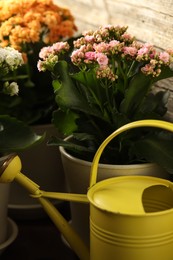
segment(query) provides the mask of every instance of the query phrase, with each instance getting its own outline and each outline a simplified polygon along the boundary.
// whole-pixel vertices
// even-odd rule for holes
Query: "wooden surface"
[[[15,219],[14,216],[10,216],[14,220],[18,227],[18,235],[16,239],[0,256],[0,260],[79,260],[79,259],[70,248],[65,245],[63,241],[60,233],[49,218],[45,214],[45,218],[26,219],[24,220],[19,218]],[[63,216],[68,220],[70,216],[68,203],[64,203],[59,209]]]
[[[132,1],[124,0],[54,0],[54,2],[62,6],[65,6],[69,8],[75,17],[80,32],[86,29],[97,27],[102,24],[120,24],[129,26],[129,32],[130,32],[136,35],[136,37],[142,40],[151,42],[157,46],[163,48],[169,48],[173,46],[173,25],[173,0],[130,0]]]

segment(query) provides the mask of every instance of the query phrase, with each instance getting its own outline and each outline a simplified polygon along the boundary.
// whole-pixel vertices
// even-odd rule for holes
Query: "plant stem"
[[[130,76],[130,74],[134,67],[135,63],[135,61],[133,61],[127,73],[127,78],[131,77]]]

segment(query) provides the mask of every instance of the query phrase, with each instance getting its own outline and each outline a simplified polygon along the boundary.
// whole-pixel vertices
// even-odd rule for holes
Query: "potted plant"
[[[20,88],[18,95],[11,97],[4,94],[2,98],[5,101],[0,103],[0,114],[5,114],[14,117],[32,127],[36,133],[41,134],[45,132],[47,135],[44,142],[32,149],[19,153],[23,163],[23,170],[47,189],[51,188],[63,188],[64,178],[60,160],[60,156],[57,151],[46,146],[46,141],[49,136],[54,133],[54,128],[51,122],[52,112],[58,106],[54,100],[54,94],[49,73],[40,74],[37,69],[38,54],[41,48],[60,40],[66,39],[70,41],[77,29],[74,22],[74,18],[69,9],[57,5],[51,0],[20,0],[2,0],[0,3],[0,46],[10,46],[22,53],[24,62],[22,66],[15,71],[9,74],[7,80],[15,79]],[[9,207],[11,214],[17,214],[22,213],[29,217],[29,212],[37,206],[33,204],[33,200],[26,195],[16,184],[12,184]],[[40,155],[36,164],[30,163],[39,153]],[[46,180],[48,171],[50,177]],[[31,209],[27,205],[30,203]],[[20,210],[20,205],[23,208]],[[30,215],[33,216],[33,211]],[[42,178],[43,174],[45,178]]]
[[[14,117],[9,116],[1,109],[0,118],[0,157],[1,157],[9,153],[14,152],[25,149],[35,144],[39,141],[43,140],[44,136],[39,136],[32,131],[32,129],[21,121],[18,120]],[[5,103],[4,97],[8,96],[9,100],[18,95],[19,89],[17,82],[10,80],[8,76],[11,72],[15,72],[21,65],[22,67],[23,61],[22,54],[18,51],[11,47],[3,47],[5,48],[0,47],[1,60],[0,67],[0,90],[1,104]]]
[[[62,147],[60,149],[65,151],[67,157],[78,158],[81,160],[87,160],[86,164],[90,164],[96,151],[105,138],[120,127],[130,122],[145,119],[160,119],[165,120],[169,95],[168,91],[153,91],[154,84],[158,81],[173,76],[173,71],[170,65],[172,61],[173,50],[157,51],[153,45],[137,41],[134,36],[128,34],[126,26],[117,26],[110,25],[103,26],[96,30],[85,32],[82,37],[74,41],[74,48],[72,53],[67,42],[56,43],[51,46],[43,48],[40,52],[40,59],[38,62],[38,70],[45,72],[49,71],[52,75],[55,98],[59,108],[53,112],[53,122],[59,131],[67,136],[72,135],[71,139],[62,140],[55,136],[49,141],[49,145]],[[132,130],[122,134],[114,140],[111,141],[104,151],[101,157],[100,163],[106,165],[123,165],[123,169],[126,164],[129,172],[129,165],[136,165],[140,167],[149,163],[156,163],[171,173],[173,168],[172,155],[173,135],[159,129],[146,128]],[[69,52],[71,61],[67,63],[64,59],[64,54]],[[82,177],[78,177],[78,186],[80,186],[79,181]],[[68,169],[71,176],[71,165]],[[79,174],[83,176],[81,171]],[[88,182],[85,188],[87,189]]]
[[[16,118],[1,114],[0,117],[0,169],[4,162],[4,158],[9,155],[9,153],[17,152],[26,149],[43,141],[45,135],[40,136],[34,133],[32,129],[21,121],[17,120]],[[6,101],[2,98],[5,96],[9,96],[9,99],[18,94],[19,87],[15,81],[7,81],[7,77],[10,72],[14,72],[17,68],[23,64],[22,54],[16,50],[10,47],[0,47],[0,54],[1,58],[0,67],[0,103],[2,104]],[[0,239],[1,249],[4,250],[15,238],[17,234],[17,228],[15,224],[12,220],[8,218],[8,208],[9,198],[10,184],[0,183]],[[7,229],[11,230],[8,235]]]
[[[14,78],[20,87],[21,86],[19,94],[11,99],[10,100],[10,107],[8,102],[0,106],[7,114],[15,117],[22,121],[26,122],[27,124],[50,123],[51,113],[56,105],[54,101],[53,90],[51,87],[51,78],[48,73],[40,75],[38,72],[37,67],[38,54],[41,48],[42,47],[53,43],[60,40],[71,38],[77,29],[72,15],[69,10],[54,4],[52,0],[45,0],[41,1],[37,0],[32,1],[21,0],[23,1],[11,0],[2,0],[0,3],[0,46],[10,46],[22,53],[24,61],[24,64],[8,77]]]

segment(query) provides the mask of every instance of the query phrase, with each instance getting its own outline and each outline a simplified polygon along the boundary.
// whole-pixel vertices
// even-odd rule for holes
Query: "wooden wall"
[[[139,39],[143,41],[152,43],[157,47],[165,49],[169,48],[173,48],[173,0],[104,0],[55,0],[53,1],[59,5],[64,6],[69,8],[75,17],[78,28],[78,33],[92,28],[96,28],[101,25],[108,24],[113,24],[128,25],[129,27],[128,31],[134,35]],[[168,115],[173,122],[173,78],[168,80],[164,80],[160,83],[158,87],[170,90],[170,98],[168,106],[169,111]]]

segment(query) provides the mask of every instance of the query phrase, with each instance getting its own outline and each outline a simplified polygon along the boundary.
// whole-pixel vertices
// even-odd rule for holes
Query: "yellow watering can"
[[[152,259],[163,260],[173,260],[173,185],[170,181],[158,178],[145,176],[130,176],[116,177],[101,181],[97,183],[97,170],[101,154],[108,143],[119,134],[127,130],[138,127],[157,127],[173,132],[173,124],[168,122],[157,120],[140,120],[123,126],[108,136],[100,146],[96,153],[92,164],[89,188],[87,194],[76,194],[48,192],[41,190],[37,184],[21,173],[21,162],[19,157],[15,153],[8,156],[4,156],[4,161],[0,168],[0,182],[12,182],[14,179],[28,190],[32,197],[38,199],[44,209],[78,256],[82,260],[111,260],[115,259],[120,260],[148,260]],[[86,203],[90,203],[90,252],[83,242],[64,218],[48,199],[53,198]]]

